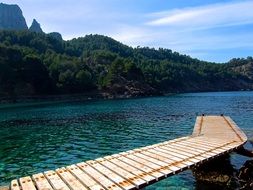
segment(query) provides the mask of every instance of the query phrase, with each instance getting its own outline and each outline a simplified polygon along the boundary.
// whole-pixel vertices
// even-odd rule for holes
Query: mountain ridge
[[[28,30],[32,32],[44,33],[36,19],[33,19],[33,21],[30,27],[28,28],[25,17],[24,18],[23,13],[20,7],[16,4],[10,4],[0,3],[0,30],[22,30],[26,31]]]
[[[234,59],[226,63],[222,64],[213,63],[192,58],[186,55],[182,55],[169,49],[161,48],[157,49],[146,47],[140,47],[134,48],[123,44],[109,37],[100,35],[88,35],[70,40],[66,41],[62,39],[61,34],[55,33],[46,34],[41,31],[39,25],[36,20],[36,30],[33,32],[28,30],[0,30],[0,97],[8,97],[17,98],[21,96],[60,94],[89,93],[95,97],[99,96],[109,98],[160,95],[169,93],[188,92],[219,91],[244,90],[253,90],[253,57]]]

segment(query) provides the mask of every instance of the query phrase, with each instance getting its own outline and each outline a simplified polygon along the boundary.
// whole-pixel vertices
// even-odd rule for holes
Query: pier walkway
[[[106,190],[128,190],[139,189],[158,181],[205,162],[216,157],[229,153],[243,146],[247,140],[246,136],[233,121],[230,117],[220,116],[198,116],[192,135],[141,148],[136,149],[89,161],[83,162],[49,171],[32,175],[11,181],[10,190]]]

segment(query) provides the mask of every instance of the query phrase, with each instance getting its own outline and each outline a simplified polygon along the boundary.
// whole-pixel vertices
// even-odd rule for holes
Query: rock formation
[[[2,3],[0,3],[0,29],[13,30],[27,30],[28,28],[24,17],[21,10],[18,5],[9,5]]]
[[[43,30],[42,30],[40,25],[34,18],[31,26],[29,29],[29,31],[33,32],[42,33],[43,33]]]

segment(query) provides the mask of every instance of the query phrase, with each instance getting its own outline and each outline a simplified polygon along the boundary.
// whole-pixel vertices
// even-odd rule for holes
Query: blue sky
[[[235,57],[243,57],[252,56],[253,52],[253,1],[251,0],[184,0],[94,0],[5,0],[4,3],[11,4],[18,4],[21,8],[29,26],[34,18],[41,24],[42,28],[45,32],[49,32],[56,31],[61,33],[64,39],[70,39],[88,34],[101,34],[109,36],[123,43],[134,47],[139,46],[159,47],[168,48],[193,57],[208,61],[225,62]]]

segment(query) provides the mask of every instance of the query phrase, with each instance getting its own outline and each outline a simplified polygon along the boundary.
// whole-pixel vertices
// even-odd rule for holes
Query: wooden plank
[[[157,155],[150,153],[149,153],[146,151],[141,151],[135,150],[137,151],[129,151],[130,155],[129,153],[129,156],[135,156],[143,160],[145,160],[156,165],[162,166],[163,167],[168,165],[169,164],[165,162],[163,158],[162,158]]]
[[[230,142],[237,142],[232,138],[233,139],[229,138],[225,139],[227,140],[217,138],[215,137],[206,136],[202,136],[198,138],[197,138],[193,140],[194,139],[189,140],[189,142],[192,141],[196,142],[197,141],[205,143],[208,142],[208,144],[212,145],[216,146],[214,145],[224,144]]]
[[[137,148],[140,149],[153,148],[155,146],[162,146],[167,144],[171,144],[179,142],[183,142],[194,137],[190,136],[185,136],[187,137],[183,137],[172,140],[167,141],[152,145],[150,145],[145,147]]]
[[[134,151],[141,150],[145,150],[147,149],[156,147],[161,146],[168,144],[173,144],[179,142],[183,142],[188,139],[193,137],[189,136],[186,136],[188,137],[183,137],[172,140],[167,141],[160,143],[152,145],[150,145],[148,146],[135,149],[131,150]]]
[[[148,151],[151,152],[155,154],[155,153],[167,158],[171,160],[173,164],[174,163],[173,165],[179,167],[179,168],[184,168],[185,166],[183,167],[183,165],[186,165],[187,167],[191,166],[186,164],[187,163],[183,164],[181,162],[179,163],[175,160],[174,160],[172,155],[169,153],[172,151],[163,151],[163,149],[156,148]],[[194,163],[201,162],[203,159],[204,161],[204,158],[198,159],[197,160],[196,156],[191,156],[189,154],[187,160]],[[175,164],[176,161],[177,164]]]
[[[213,142],[215,143],[210,142],[214,139],[212,138],[210,138],[206,137],[203,141],[199,141],[198,139],[194,142],[199,142],[206,145],[210,145],[211,144],[215,146],[215,145],[218,146],[220,144],[225,145],[223,144],[228,144],[226,145],[231,147],[229,148],[231,148],[235,147],[231,144],[239,144],[237,143],[242,144],[242,143],[236,141],[232,139],[233,140],[229,139],[226,141],[219,143],[217,143]]]
[[[154,178],[155,176],[156,180],[160,180],[159,179],[164,177],[165,175],[165,173],[163,173],[157,170],[161,169],[160,168],[160,167],[156,165],[155,167],[151,168],[151,166],[146,163],[146,164],[142,162],[137,161],[139,160],[132,159],[128,157],[124,156],[117,156],[119,157],[115,157],[118,159],[138,169],[141,171],[153,176]]]
[[[109,156],[105,156],[107,157],[103,157],[106,159],[119,167],[120,167],[137,176],[141,179],[143,179],[148,184],[150,182],[152,182],[156,180],[156,178],[155,177],[144,172],[139,169],[132,166],[116,158]]]
[[[88,188],[83,185],[82,184],[78,179],[73,176],[66,168],[63,167],[61,168],[56,169],[56,172],[69,187],[73,190],[88,190]]]
[[[226,151],[227,150],[222,147],[225,146],[229,146],[229,148],[234,148],[234,147],[229,145],[223,144],[218,145],[214,146],[211,146],[207,144],[201,142],[201,144],[198,142],[185,142],[185,144],[189,144],[195,147],[202,148],[200,149],[204,149],[208,152],[211,152],[215,154],[217,154],[220,152],[216,150],[219,149]],[[213,151],[210,151],[211,150]]]
[[[96,181],[82,170],[77,166],[75,165],[71,165],[66,167],[68,171],[69,171],[81,182],[87,187],[91,190],[103,190],[105,189],[100,183]]]
[[[179,162],[178,162],[172,159],[170,154],[169,154],[166,152],[158,151],[160,150],[156,148],[148,151],[150,152],[164,158],[165,159],[164,161],[168,163],[168,166],[170,170],[175,171],[173,172],[179,171],[184,168],[186,167],[190,167],[192,165],[187,165],[187,163],[181,162],[183,161]],[[191,161],[193,160],[189,159],[187,160]]]
[[[165,153],[160,150],[162,150],[161,147],[154,147],[156,148],[149,149],[142,153],[145,154],[147,156],[149,156],[154,157],[157,159],[162,159],[158,157],[155,157],[156,156],[154,155],[159,155],[163,156],[161,155]],[[166,163],[174,163],[175,161],[179,162],[178,161],[180,162],[182,159],[175,158],[177,159],[175,159],[173,155],[169,154],[166,154]]]
[[[173,143],[183,141],[184,141],[191,138],[191,136],[185,136],[187,137],[182,137],[178,138],[163,142],[162,142],[158,144],[164,145],[162,144]],[[151,146],[152,146],[152,145],[151,144]]]
[[[98,161],[99,163],[112,171],[116,172],[115,173],[123,178],[132,184],[133,184],[138,188],[144,184],[146,184],[146,181],[141,178],[138,177],[140,176],[137,176],[129,172],[127,171],[129,170],[123,169],[120,167],[119,167],[111,162],[103,158],[96,159],[97,163]]]
[[[192,148],[188,146],[184,146],[176,144],[173,145],[173,149],[174,149],[181,152],[182,155],[183,153],[183,155],[191,157],[195,155],[196,156],[197,154],[198,158],[204,159],[208,157],[207,156],[205,157],[200,156],[201,154],[205,152],[206,151],[201,150],[203,151],[200,151],[195,149],[197,148],[193,149]]]
[[[162,147],[157,147],[153,149],[153,150],[166,153],[172,161],[180,163],[181,161],[187,158],[189,158],[184,156],[182,157],[177,155],[179,154],[172,152],[174,151],[167,150],[163,148],[164,146]]]
[[[181,154],[179,151],[175,151],[173,148],[172,146],[172,148],[167,146],[163,146],[165,147],[159,147],[159,149],[169,151],[169,154],[173,155],[173,156],[178,158],[180,160],[178,161],[187,159],[190,157]],[[188,165],[194,164],[194,162],[189,162]]]
[[[195,142],[204,143],[208,143],[208,145],[213,146],[219,146],[221,144],[225,144],[234,140],[228,139],[230,140],[222,140],[214,138],[212,138],[204,136],[199,136],[201,137],[197,137],[193,139],[189,139],[189,140],[183,142]]]
[[[29,176],[21,178],[19,180],[21,186],[23,190],[36,190],[36,188],[32,180]]]
[[[53,189],[46,178],[42,173],[37,173],[39,174],[35,174],[32,176],[33,180],[35,183],[38,190],[53,190]]]
[[[20,188],[17,180],[12,180],[11,182],[10,189],[13,190],[21,190],[21,188]]]
[[[178,153],[177,146],[176,149],[174,145],[178,144],[179,143],[183,143],[186,141],[182,141],[180,142],[179,142],[171,144],[166,144],[158,146],[150,146],[146,148],[147,147],[139,149],[142,150],[149,151],[150,149],[154,149],[159,148],[157,149],[168,146],[169,145],[173,146],[173,148],[172,152],[177,153]],[[189,154],[188,155],[186,150],[183,151],[183,153],[180,149],[180,155],[187,156],[188,158]],[[174,156],[176,155],[174,153],[173,157],[170,158],[175,161],[174,157],[178,158],[176,157],[178,156]],[[196,162],[197,161],[192,158],[193,159],[188,161]],[[179,161],[181,160],[181,157],[178,157],[180,158]]]
[[[152,145],[146,146],[147,147],[137,148],[140,149],[147,149],[156,147],[165,145],[170,144],[178,143],[179,142],[183,142],[187,140],[193,138],[190,136],[186,136],[188,137],[183,137],[172,140],[167,141],[160,143]]]
[[[179,163],[177,165],[187,165],[185,166],[189,167],[197,163],[198,162],[202,162],[200,161],[204,160],[199,158],[199,160],[195,158],[183,155],[180,152],[180,155],[173,150],[175,149],[171,149],[167,148],[167,149],[160,147],[162,148],[155,148],[155,150],[165,153],[168,155],[170,155],[170,158],[174,160],[174,161]],[[183,168],[182,166],[180,167]]]
[[[190,164],[191,166],[191,163],[190,162],[192,162],[195,163],[197,160],[193,158],[192,159],[188,159],[189,162],[188,163],[184,162],[186,163],[181,163],[182,160],[185,159],[186,159],[190,156],[187,155],[187,156],[181,153],[183,152],[176,152],[174,149],[170,152],[172,152],[172,154],[167,154],[166,156],[168,157],[165,157],[175,162],[176,160],[176,162],[181,162],[179,163],[177,165],[178,167],[183,168],[187,166],[188,168]],[[161,148],[165,147],[163,146],[168,146],[169,144],[166,145],[160,146],[149,146],[153,148],[151,148],[147,147],[149,148],[142,148],[138,150],[143,151],[141,150],[149,151],[149,153],[151,149],[153,149],[157,151],[161,151]],[[178,153],[177,154],[173,154],[173,151],[174,153]],[[156,154],[160,154],[157,152],[156,152]],[[145,151],[141,152],[144,153],[144,152]],[[182,143],[185,141],[181,142]],[[170,157],[168,156],[171,155]]]
[[[223,143],[214,145],[207,143],[209,142],[197,141],[198,140],[194,141],[188,142],[190,141],[185,142],[185,144],[190,144],[195,146],[196,147],[201,147],[206,149],[204,150],[216,149],[216,148],[224,146],[224,145],[228,143]]]
[[[184,142],[184,144],[176,144],[178,145],[191,148],[196,149],[196,147],[196,146],[198,147],[197,150],[199,150],[205,152],[205,153],[209,152],[210,156],[212,156],[216,154],[214,153],[210,153],[209,151],[214,147],[207,147],[203,145],[203,146],[199,144],[198,144],[195,142]]]
[[[236,147],[231,144],[229,145],[223,144],[225,145],[223,145],[219,147],[216,147],[211,149],[210,148],[208,152],[210,153],[214,153],[215,155],[213,156],[216,156],[220,154],[234,149]],[[200,145],[196,143],[192,143],[192,146],[199,147],[199,149],[204,148],[202,147],[207,148],[208,148],[208,145],[202,145],[202,144]]]
[[[149,157],[145,157],[145,155],[137,154],[139,153],[133,153],[135,154],[131,153],[133,154],[127,154],[126,157],[128,158],[132,158],[130,159],[135,160],[148,166],[155,170],[157,170],[158,168],[159,172],[160,172],[164,174],[164,176],[166,176],[172,173],[173,173],[173,171],[168,169],[168,168],[164,166],[167,166],[167,164],[158,160],[157,159],[157,163],[154,162],[155,159]],[[163,167],[162,165],[163,163]]]
[[[178,168],[183,168],[188,166],[186,164],[182,164],[181,162],[183,159],[178,157],[174,158],[176,157],[167,154],[167,157],[164,157],[159,154],[159,150],[161,150],[161,147],[164,147],[162,146],[160,147],[158,149],[158,147],[151,149],[150,149],[146,151],[141,153],[145,155],[145,156],[152,157],[154,159],[163,161],[165,163],[170,164],[176,162],[174,161],[178,162]]]
[[[58,190],[71,190],[68,187],[58,175],[55,171],[47,171],[43,173],[45,174],[44,175],[47,179],[53,188],[53,189]]]
[[[214,154],[211,156],[215,156],[221,153],[222,152],[227,151],[223,149],[219,149],[218,147],[214,148],[209,148],[209,149],[206,147],[202,147],[204,146],[195,144],[195,148],[196,146],[197,145],[199,150],[200,149],[201,149],[205,150],[205,154],[204,152],[203,155],[207,155]],[[193,143],[192,145],[194,145]]]
[[[198,154],[198,155],[206,152],[205,150],[201,150],[195,147],[188,146],[190,145],[185,143],[182,143],[178,144],[180,143],[176,144],[173,145],[174,149],[176,149],[176,150],[185,152],[186,154],[190,153],[191,154]],[[210,156],[212,156],[211,153]]]
[[[195,148],[197,147],[201,150],[207,151],[206,152],[211,150],[212,148],[213,150],[216,149],[218,147],[222,146],[220,145],[225,145],[223,144],[216,145],[212,146],[214,145],[209,145],[202,142],[194,141],[196,142],[193,141],[189,142],[185,142],[184,145],[187,146],[191,146]]]
[[[198,155],[202,155],[200,156],[204,158],[209,158],[213,156],[213,154],[211,153],[209,153],[204,150],[199,149],[195,147],[192,147],[186,144],[174,144],[175,149],[183,151],[185,150],[188,153],[194,153],[194,152],[198,154]]]
[[[200,160],[203,160],[203,158],[200,158],[203,156],[207,158],[210,158],[211,153],[204,153],[206,154],[202,154],[200,157],[196,157]],[[175,149],[174,146],[175,145],[179,144],[177,143],[176,142],[173,146],[173,149]],[[186,142],[188,141],[183,141],[185,142],[180,142],[178,143],[182,144]],[[204,151],[209,151],[210,148],[209,148]],[[218,154],[216,152],[216,154],[212,153],[214,155]],[[182,152],[179,153],[182,154]],[[219,151],[218,153],[220,153]],[[174,156],[176,156],[175,154]],[[194,148],[195,148],[195,147],[194,146]],[[184,154],[184,153],[183,152],[183,154]],[[192,161],[193,161],[193,160],[192,159]]]
[[[123,189],[134,189],[137,187],[131,183],[113,171],[100,164],[99,162],[93,160],[91,161],[90,161],[85,162],[101,173],[109,179],[120,186]]]
[[[163,168],[163,172],[167,175],[166,176],[176,172],[177,171],[181,170],[181,168],[171,165],[169,168],[169,164],[173,163],[172,162],[172,161],[160,156],[156,154],[149,153],[145,151],[140,152],[136,152],[132,151],[134,152],[130,155],[132,155],[136,156],[144,161],[148,162],[150,162],[146,164],[155,164],[159,166],[161,168]]]
[[[86,162],[82,162],[75,165],[79,166],[78,167],[86,173],[88,174],[98,182],[106,189],[115,190],[122,190],[122,188],[120,188],[117,184],[113,182],[109,179],[106,177],[101,173],[92,167],[87,163]]]

